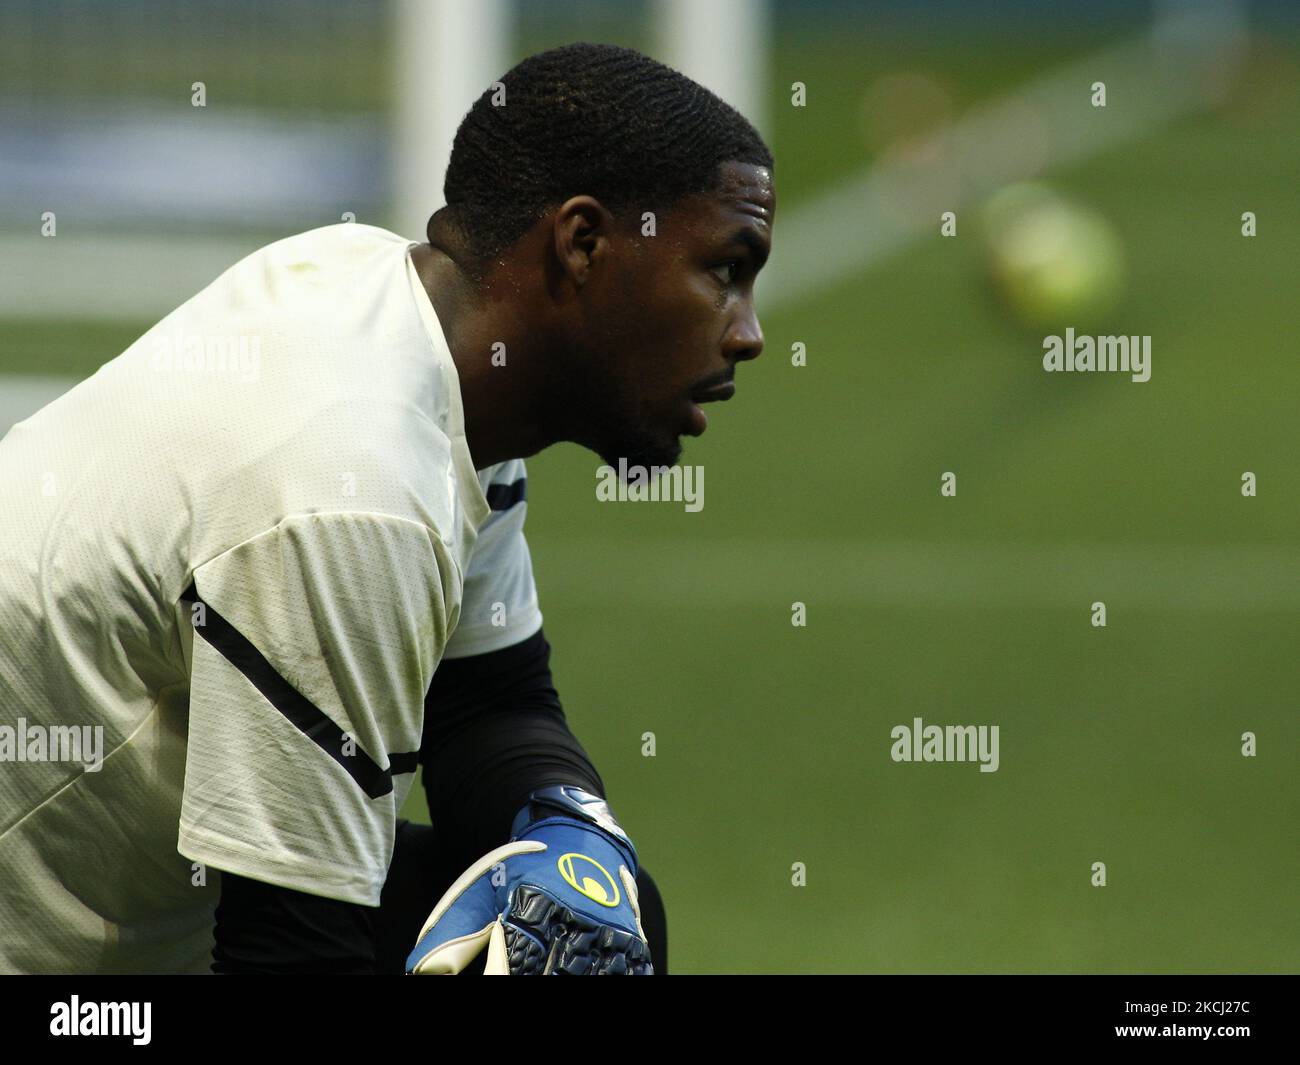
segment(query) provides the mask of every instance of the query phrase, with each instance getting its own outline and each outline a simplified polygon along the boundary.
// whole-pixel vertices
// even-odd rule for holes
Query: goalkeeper
[[[527,58],[475,102],[456,133],[440,208],[422,245],[365,224],[334,225],[278,241],[240,261],[100,370],[0,440],[0,723],[22,731],[22,760],[0,758],[0,972],[437,973],[664,973],[667,960],[664,908],[632,840],[605,804],[602,780],[569,730],[555,689],[524,530],[528,482],[522,459],[560,441],[582,444],[614,468],[669,466],[708,423],[701,405],[732,396],[736,367],[763,349],[752,288],[770,249],[774,201],[770,152],[744,117],[688,78],[626,48],[578,44]],[[421,764],[433,827],[399,823],[398,814]],[[103,737],[93,765],[41,737],[83,735]]]

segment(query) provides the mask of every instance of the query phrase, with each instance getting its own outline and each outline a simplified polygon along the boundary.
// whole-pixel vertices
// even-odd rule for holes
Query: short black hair
[[[548,210],[574,195],[591,194],[616,215],[625,208],[663,211],[684,196],[716,188],[721,165],[731,161],[772,168],[772,154],[752,125],[736,110],[687,76],[634,50],[606,44],[576,43],[527,57],[503,76],[504,106],[493,106],[495,86],[482,93],[457,130],[444,186],[445,214],[465,243],[469,255],[481,263],[514,243]]]

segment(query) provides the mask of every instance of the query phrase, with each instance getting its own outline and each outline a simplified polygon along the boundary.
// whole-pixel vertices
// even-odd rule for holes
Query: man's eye
[[[725,285],[734,284],[738,275],[740,265],[738,260],[731,260],[710,269]]]

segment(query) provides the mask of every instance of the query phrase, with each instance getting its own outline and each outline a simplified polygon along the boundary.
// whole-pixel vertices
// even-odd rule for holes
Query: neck
[[[516,287],[492,280],[478,281],[457,261],[456,249],[424,243],[411,251],[411,258],[446,337],[459,378],[467,444],[476,468],[481,469],[511,459],[532,455],[557,440],[547,425],[548,392],[534,370],[545,361],[532,357]]]

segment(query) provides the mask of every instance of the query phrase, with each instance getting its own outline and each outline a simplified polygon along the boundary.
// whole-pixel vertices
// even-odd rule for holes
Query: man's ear
[[[589,196],[577,196],[568,200],[556,210],[552,222],[555,255],[562,273],[577,289],[586,283],[592,269],[600,263],[608,252],[614,218],[597,199]]]

